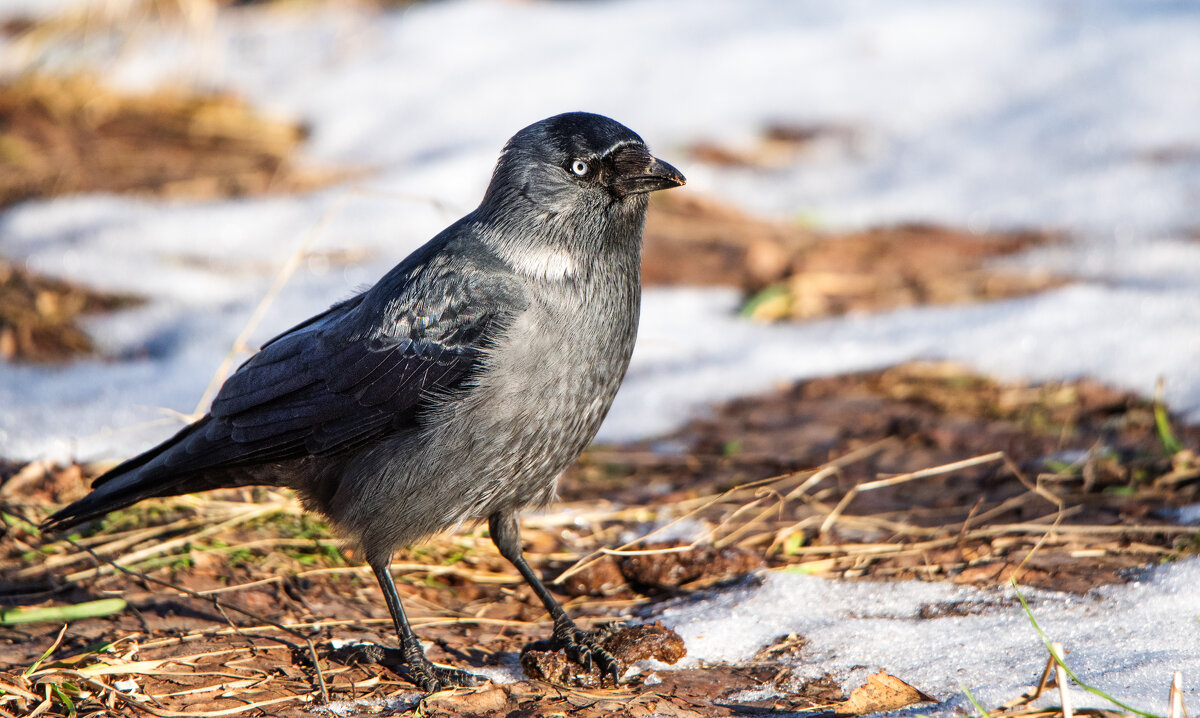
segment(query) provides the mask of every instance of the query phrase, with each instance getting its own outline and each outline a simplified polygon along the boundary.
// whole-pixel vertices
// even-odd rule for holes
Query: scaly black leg
[[[404,611],[389,569],[390,555],[386,559],[369,561],[382,590],[399,638],[401,661],[408,666],[412,681],[428,692],[434,692],[446,686],[472,686],[481,684],[486,678],[457,669],[435,665],[427,659]],[[363,650],[362,655],[377,662],[383,662],[388,650],[377,647],[377,651]]]
[[[489,519],[489,529],[492,540],[501,554],[515,566],[543,603],[554,622],[553,638],[564,648],[571,659],[588,670],[594,659],[602,674],[612,677],[614,685],[619,684],[620,672],[618,661],[597,644],[593,635],[578,628],[550,593],[528,564],[523,556],[519,528],[514,511],[505,511],[493,514]]]

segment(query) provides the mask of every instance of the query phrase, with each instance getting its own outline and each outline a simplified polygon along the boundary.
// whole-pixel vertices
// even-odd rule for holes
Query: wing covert
[[[464,385],[480,367],[487,347],[520,306],[523,296],[491,275],[489,284],[469,280],[461,271],[434,273],[427,265],[421,268],[428,276],[410,273],[390,304],[370,297],[342,304],[272,340],[227,380],[212,404],[206,429],[181,444],[167,460],[175,471],[199,470],[219,465],[255,463],[334,453],[418,424],[423,408],[432,396],[442,396]],[[372,291],[388,291],[386,276]],[[397,305],[409,308],[405,312],[388,311]],[[414,292],[425,299],[411,301]]]

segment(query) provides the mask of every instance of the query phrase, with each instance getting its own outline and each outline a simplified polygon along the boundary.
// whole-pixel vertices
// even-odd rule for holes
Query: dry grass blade
[[[39,697],[21,688],[6,682],[0,682],[0,690],[5,694],[10,694],[18,696],[29,701],[38,701]]]
[[[245,714],[252,711],[260,711],[263,707],[278,705],[283,703],[310,702],[311,698],[306,695],[291,695],[255,702],[232,708],[208,711],[200,711],[194,712],[169,710],[152,706],[142,701],[138,701],[119,693],[115,693],[122,702],[162,718],[215,718]]]
[[[972,467],[1003,460],[1007,458],[1004,452],[991,453],[922,470],[861,484],[856,487],[858,492],[866,492],[889,486],[895,486],[909,481],[922,479],[949,473]]]
[[[688,508],[685,512],[658,528],[618,547],[617,551],[627,550],[636,545],[650,540],[683,521],[698,515],[725,500],[764,486],[773,486],[777,487],[800,478],[806,479],[798,487],[788,493],[799,496],[816,483],[808,480],[827,470],[835,470],[855,461],[862,460],[882,450],[895,440],[888,437],[833,461],[813,471],[790,472],[764,479],[743,483],[721,492],[678,503],[677,508]],[[556,577],[552,583],[560,584],[570,577],[594,564],[605,553],[601,549],[579,559]],[[824,478],[832,473],[825,473],[819,478]]]
[[[125,574],[138,578],[145,582],[152,583],[169,588],[187,596],[209,602],[224,614],[226,610],[231,610],[242,614],[295,636],[307,646],[322,699],[326,704],[329,699],[329,693],[316,649],[311,639],[295,630],[240,607],[221,603],[215,596],[206,596],[191,590],[128,568],[111,559],[102,557],[90,548],[81,546],[68,537],[66,540],[77,548],[84,550],[97,561]],[[67,629],[64,624],[63,631],[45,655],[49,655],[61,640],[63,632]],[[117,692],[119,699],[128,702],[128,697]],[[308,701],[308,696],[291,696],[290,700],[302,698]],[[82,678],[92,681],[90,677],[79,673]],[[37,669],[35,664],[29,672]],[[233,631],[240,630],[234,625]],[[245,513],[253,513],[252,509]]]
[[[198,531],[163,542],[119,557],[111,562],[106,561],[97,567],[73,573],[64,578],[69,582],[77,582],[120,569],[119,564],[132,564],[152,556],[161,555],[193,542],[202,537],[217,534],[231,527],[291,507],[290,502],[278,502],[262,505],[252,504],[238,512],[232,517],[218,523],[209,525]],[[89,548],[84,549],[95,558],[98,553]]]
[[[167,533],[203,526],[205,522],[186,519],[182,519],[167,524],[105,536],[100,534],[99,539],[109,538],[114,539],[92,547],[99,554],[112,554]],[[17,571],[14,575],[17,579],[25,579],[40,576],[65,566],[72,565],[89,557],[83,550],[49,557],[39,563]],[[80,540],[80,545],[89,545],[86,540]]]
[[[222,360],[192,413],[189,420],[196,421],[202,416],[231,369],[238,355],[246,351],[249,338],[275,300],[307,256],[311,248],[322,232],[344,207],[351,194],[346,192],[336,201],[309,232],[301,243],[276,274],[270,287],[259,302]]]
[[[1174,671],[1169,689],[1167,718],[1186,718],[1187,715],[1183,705],[1182,678],[1180,671]]]
[[[698,434],[695,453],[654,463],[654,454],[638,444],[629,463],[614,449],[589,464],[591,451],[562,484],[571,501],[566,512],[528,516],[523,524],[534,569],[554,574],[564,565],[575,571],[599,561],[598,569],[567,581],[568,609],[583,625],[643,611],[648,594],[695,590],[743,573],[713,571],[717,564],[880,578],[913,578],[993,585],[1016,573],[1033,585],[1055,587],[1066,565],[1107,562],[1118,569],[1191,551],[1193,527],[1146,522],[1158,505],[1179,506],[1200,487],[1158,483],[1167,466],[1142,445],[1117,447],[1125,454],[1158,461],[1133,484],[1116,473],[1140,469],[1096,448],[1068,468],[1046,464],[1079,451],[1054,431],[1021,441],[966,441],[974,426],[951,431],[923,414],[908,424],[934,427],[913,437],[871,440],[860,432],[814,452],[778,453],[760,435],[798,412],[789,404],[766,411],[756,405],[746,422],[754,435]],[[269,502],[285,505],[279,516],[195,539],[194,528],[179,525],[152,538],[135,530],[88,543],[104,555],[135,555],[151,542],[193,534],[169,556],[142,559],[153,576],[179,573],[199,598],[218,596],[264,611],[279,624],[224,625],[211,611],[195,611],[189,633],[169,638],[154,628],[161,614],[140,625],[131,613],[116,619],[126,639],[119,653],[57,661],[34,678],[79,683],[61,670],[74,669],[108,684],[118,683],[159,711],[246,710],[232,702],[258,703],[285,695],[317,696],[307,657],[288,650],[295,642],[279,631],[386,643],[393,637],[366,567],[342,565],[357,556],[355,547],[334,555],[327,526],[303,522],[297,505],[268,491]],[[513,590],[521,579],[499,556],[482,528],[396,555],[399,589],[436,661],[488,663],[545,634],[543,609],[525,590]],[[412,689],[380,668],[326,665],[327,694],[352,700]],[[235,518],[264,493],[236,490],[154,507],[197,512],[208,524]],[[991,715],[1006,718],[1049,718],[1051,710],[1030,707],[1034,698],[1048,704],[1046,672],[1031,691]],[[557,712],[609,711],[584,694],[568,694],[582,709],[542,692],[540,707]],[[46,696],[11,675],[3,677],[25,691],[0,706],[33,711]],[[92,709],[101,698],[127,712],[149,712],[89,685],[78,703]],[[1133,513],[1129,491],[1143,490],[1172,498]],[[687,519],[685,545],[648,543]],[[33,544],[18,526],[10,573],[27,567],[14,561]],[[534,689],[502,687],[512,713]],[[696,696],[665,679],[660,697]],[[30,480],[34,491],[71,484],[51,477]],[[291,714],[305,709],[299,702],[250,712]],[[100,576],[86,590],[109,591],[122,580]],[[65,715],[64,704],[51,694],[45,717]],[[672,571],[686,577],[676,584],[652,582]],[[1096,403],[1110,419],[1114,399],[1101,396]],[[1074,714],[1112,718],[1100,710],[1075,708]],[[1072,691],[1087,690],[1067,669]],[[999,409],[1008,432],[1013,409]],[[823,387],[811,394],[825,400],[834,393]],[[648,525],[659,531],[629,541]],[[141,517],[134,513],[119,518],[123,526]],[[634,696],[649,699],[650,691],[638,686]],[[87,552],[54,558],[74,561]],[[839,458],[817,464],[835,450]],[[927,402],[929,393],[909,393]]]
[[[1055,658],[1055,671],[1057,688],[1059,693],[1061,711],[1064,718],[1073,718],[1074,713],[1069,692],[1068,676],[1063,661],[1064,652],[1062,644],[1056,642],[1051,644],[1051,649]]]
[[[623,550],[603,548],[598,550],[605,555],[618,556],[640,556],[675,553],[686,553],[694,550],[694,546],[688,546],[666,547],[653,549],[631,550]]]
[[[922,479],[941,475],[1005,459],[1003,452],[992,453],[900,475],[861,484],[851,488],[824,521],[817,532],[822,535],[827,534],[848,506],[858,494]]]

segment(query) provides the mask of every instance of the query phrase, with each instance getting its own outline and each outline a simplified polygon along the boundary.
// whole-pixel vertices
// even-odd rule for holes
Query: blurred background
[[[114,455],[136,449],[207,402],[215,377],[276,331],[365,285],[478,201],[502,142],[523,125],[565,110],[606,113],[636,130],[689,177],[688,189],[654,203],[646,244],[647,298],[639,354],[603,437],[623,440],[669,430],[712,401],[767,389],[779,381],[877,367],[915,358],[950,358],[1007,378],[1048,379],[1089,376],[1147,395],[1161,377],[1172,405],[1195,419],[1200,404],[1200,169],[1199,16],[1190,3],[1050,2],[648,2],[215,2],[211,0],[1,2],[4,85],[0,103],[0,276],[4,280],[0,317],[0,454],[25,458]]]

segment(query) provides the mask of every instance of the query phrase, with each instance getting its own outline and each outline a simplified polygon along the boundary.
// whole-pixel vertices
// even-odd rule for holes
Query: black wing
[[[475,375],[494,339],[524,307],[528,297],[499,260],[471,238],[468,216],[412,254],[371,289],[304,322],[268,342],[224,383],[207,415],[159,445],[119,465],[94,481],[92,492],[53,515],[43,525],[48,531],[65,528],[152,496],[162,496],[272,479],[261,472],[228,469],[337,453],[418,425],[431,398],[452,394]]]
[[[226,381],[212,404],[209,415],[169,441],[119,467],[95,482],[94,487],[138,467],[144,479],[194,473],[218,467],[265,463],[339,452],[416,425],[430,398],[454,392],[474,375],[490,342],[523,304],[524,295],[501,274],[438,266],[439,258],[414,255],[367,292],[307,321],[267,343]],[[411,269],[412,260],[425,260]]]

